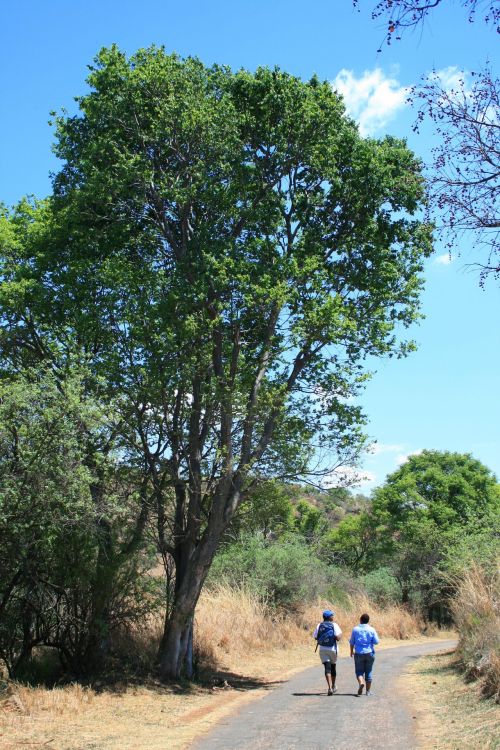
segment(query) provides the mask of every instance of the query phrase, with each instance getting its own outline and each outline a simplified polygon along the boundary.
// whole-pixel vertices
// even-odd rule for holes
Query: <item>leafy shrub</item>
[[[492,697],[500,703],[500,571],[498,565],[493,562],[487,569],[475,564],[463,572],[457,582],[457,592],[451,604],[460,638],[457,653],[466,678],[470,680],[478,680],[481,691],[486,697]]]
[[[400,587],[396,579],[389,569],[385,567],[381,567],[370,572],[365,575],[361,579],[368,595],[370,599],[373,599],[379,606],[386,606],[398,602],[401,596],[401,592]]]
[[[327,592],[330,578],[328,568],[316,558],[311,549],[304,541],[290,536],[274,541],[268,541],[258,536],[247,536],[223,549],[215,559],[209,577],[209,586],[224,582],[234,586],[243,586],[253,591],[268,602],[280,607],[290,607],[314,600],[319,596]]]

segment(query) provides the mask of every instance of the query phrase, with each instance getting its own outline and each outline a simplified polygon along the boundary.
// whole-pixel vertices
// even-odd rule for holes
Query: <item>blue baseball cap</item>
[[[328,609],[323,611],[323,617],[326,618],[332,617],[335,615],[334,611]]]

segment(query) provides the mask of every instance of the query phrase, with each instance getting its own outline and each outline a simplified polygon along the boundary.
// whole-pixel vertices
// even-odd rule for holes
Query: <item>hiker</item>
[[[370,619],[368,614],[365,613],[360,616],[360,624],[353,628],[349,641],[350,645],[350,657],[354,655],[355,671],[359,686],[357,692],[358,696],[362,695],[363,689],[366,684],[366,695],[371,696],[372,674],[373,666],[375,658],[375,651],[374,646],[379,643],[379,638],[374,628],[368,624]]]
[[[333,621],[335,614],[332,610],[326,609],[323,613],[323,621],[317,625],[312,636],[317,640],[316,650],[319,646],[319,653],[320,659],[324,666],[326,680],[328,688],[328,695],[330,696],[337,692],[337,688],[335,687],[336,677],[337,643],[341,639],[342,632],[338,624]]]

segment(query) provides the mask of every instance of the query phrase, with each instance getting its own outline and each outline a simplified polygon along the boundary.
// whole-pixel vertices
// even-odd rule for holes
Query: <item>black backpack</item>
[[[319,626],[316,638],[317,641],[320,646],[329,647],[335,646],[335,651],[336,649],[337,640],[335,636],[334,623],[332,622],[322,622]]]

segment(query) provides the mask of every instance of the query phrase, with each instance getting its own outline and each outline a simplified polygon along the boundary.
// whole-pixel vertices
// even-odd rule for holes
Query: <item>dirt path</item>
[[[324,750],[326,745],[339,750],[351,750],[356,747],[367,747],[371,750],[414,750],[417,746],[412,727],[414,721],[409,708],[396,689],[397,680],[409,663],[420,656],[455,646],[455,641],[443,641],[426,644],[399,647],[380,651],[375,662],[373,696],[357,696],[353,664],[348,657],[341,658],[338,664],[337,695],[326,697],[326,685],[321,664],[299,673],[259,701],[255,701],[221,722],[209,733],[190,746],[191,750],[271,750]]]

